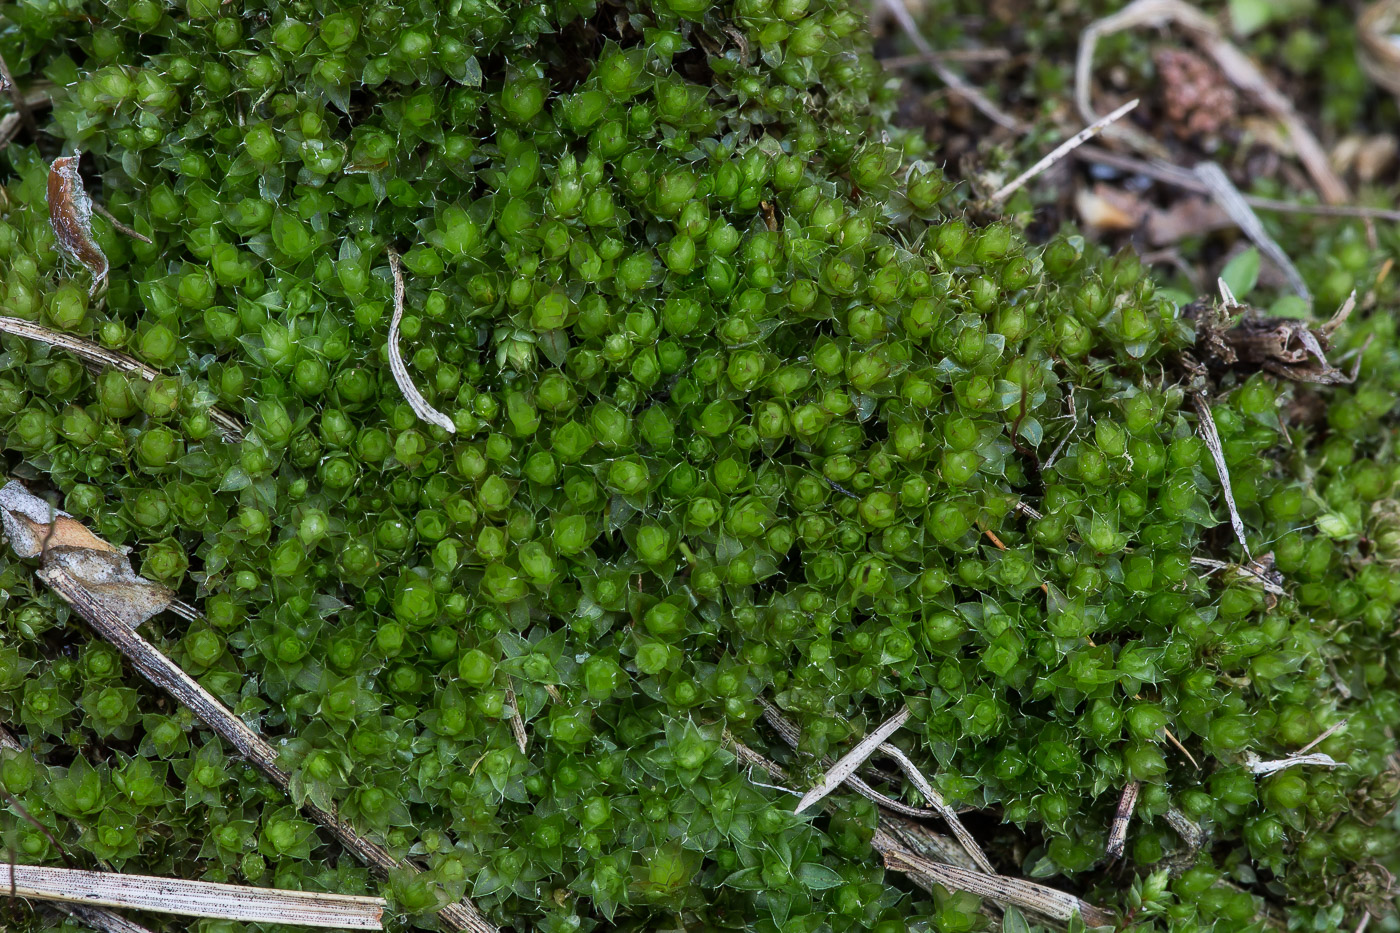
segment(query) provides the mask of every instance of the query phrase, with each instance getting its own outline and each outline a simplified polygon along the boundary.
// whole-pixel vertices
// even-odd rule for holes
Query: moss
[[[803,727],[798,779],[907,701],[915,716],[896,738],[952,803],[1004,816],[982,841],[1002,871],[1040,878],[1165,930],[1242,924],[1260,905],[1223,877],[1285,903],[1299,923],[1377,902],[1375,877],[1394,860],[1392,726],[1400,712],[1388,635],[1400,593],[1392,579],[1397,463],[1391,405],[1400,377],[1394,321],[1379,312],[1346,330],[1339,353],[1365,346],[1358,384],[1314,391],[1258,374],[1218,373],[1211,398],[1252,554],[1275,553],[1283,595],[1192,560],[1243,561],[1228,532],[1219,480],[1176,368],[1194,325],[1131,255],[1108,256],[1070,235],[1034,247],[1010,224],[966,221],[919,139],[889,124],[895,89],[865,53],[855,9],[823,0],[436,5],[7,4],[0,47],[22,84],[46,75],[61,88],[41,140],[1,151],[0,311],[94,336],[171,374],[148,386],[8,336],[0,366],[0,429],[9,470],[54,493],[208,614],[192,628],[158,620],[166,650],[283,749],[296,781],[287,800],[93,647],[76,663],[59,644],[88,642],[18,561],[5,562],[0,713],[40,754],[37,769],[5,753],[0,778],[75,856],[144,872],[358,892],[377,885],[296,815],[299,798],[333,803],[371,837],[431,868],[428,887],[396,878],[394,924],[423,923],[446,900],[468,894],[497,922],[542,930],[732,926],[761,930],[968,929],[978,921],[970,898],[922,895],[877,866],[868,805],[841,793],[831,815],[793,817],[790,798],[751,780],[720,741],[724,730],[771,751],[756,698],[772,698]],[[56,255],[44,205],[47,159],[80,147],[88,190],[151,245],[92,222],[112,269],[105,297],[87,298],[87,273]],[[390,246],[402,252],[410,279],[401,342],[414,384],[456,431],[416,419],[387,367]],[[1124,884],[1101,858],[1120,787],[1145,782]],[[1318,749],[1345,764],[1254,778],[1243,754],[1282,758],[1345,717]],[[1175,807],[1211,833],[1211,847],[1192,856],[1166,820]],[[209,430],[213,404],[252,425],[240,443]],[[46,839],[15,823],[25,858],[59,861]],[[532,741],[523,754],[510,731],[510,690]]]

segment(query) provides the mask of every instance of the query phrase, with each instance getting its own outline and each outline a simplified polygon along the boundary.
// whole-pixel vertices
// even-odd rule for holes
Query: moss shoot
[[[139,571],[203,610],[196,622],[161,616],[147,630],[190,674],[281,748],[294,793],[283,796],[89,634],[7,549],[0,561],[0,716],[35,754],[0,751],[0,782],[48,832],[7,811],[4,838],[21,862],[96,865],[149,874],[393,897],[392,926],[432,926],[434,911],[464,895],[513,930],[969,931],[990,923],[969,897],[919,891],[871,851],[876,806],[844,790],[810,812],[735,759],[723,733],[784,762],[800,792],[837,756],[907,702],[913,717],[893,738],[964,817],[999,871],[1075,892],[1141,930],[1331,929],[1386,907],[1400,842],[1392,820],[1400,682],[1391,670],[1400,579],[1400,451],[1391,414],[1400,385],[1400,340],[1389,312],[1358,313],[1336,339],[1331,358],[1361,364],[1355,385],[1304,387],[1248,366],[1216,366],[1194,384],[1184,366],[1201,326],[1130,254],[1109,255],[1069,233],[1034,247],[1012,223],[972,215],[914,134],[890,124],[897,86],[869,57],[863,8],[845,0],[369,0],[26,0],[0,5],[0,48],[21,87],[52,87],[40,129],[0,151],[0,312],[124,351],[165,375],[151,382],[9,335],[0,354],[0,434],[7,471],[133,553]],[[58,250],[45,199],[51,160],[81,151],[78,171],[92,200],[151,241],[132,240],[94,213],[92,237],[109,264],[105,292]],[[298,814],[303,799],[331,807],[428,875],[380,883]],[[389,371],[390,249],[401,253],[408,290],[398,339],[412,384],[455,430],[417,418]],[[1236,541],[1193,391],[1205,392],[1250,550]],[[1104,854],[1123,787],[1142,784],[1121,862]],[[1255,774],[1251,762],[1283,759],[1344,720],[1314,751],[1337,762]],[[794,754],[762,723],[760,698],[776,703],[803,733]],[[9,930],[47,929],[45,916],[9,906]],[[214,408],[250,425],[241,441],[218,430]],[[883,790],[921,805],[914,786],[894,779]],[[509,721],[518,709],[530,741],[522,753]]]

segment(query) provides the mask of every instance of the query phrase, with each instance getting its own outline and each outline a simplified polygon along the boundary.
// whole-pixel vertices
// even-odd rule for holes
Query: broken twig
[[[945,802],[941,794],[932,785],[912,761],[896,746],[890,743],[881,743],[878,750],[894,759],[931,806],[941,815],[956,839],[980,870],[989,874],[996,874],[995,869],[976,840],[963,824],[956,811]]]
[[[1117,860],[1123,856],[1129,826],[1141,788],[1141,783],[1133,780],[1124,787],[1110,830],[1106,847],[1106,855],[1109,860]]]
[[[0,890],[10,889],[21,897],[96,907],[124,907],[160,913],[228,920],[271,922],[303,926],[382,930],[382,916],[386,903],[382,898],[260,888],[150,876],[112,873],[41,866],[0,864]]]
[[[1014,193],[1032,179],[1062,159],[1069,153],[1089,140],[1138,106],[1139,100],[1133,99],[1083,129],[1057,147],[1020,175],[991,195],[989,202],[994,205],[1001,205]]]
[[[1228,468],[1225,461],[1222,443],[1209,404],[1202,393],[1194,392],[1190,396],[1198,414],[1198,429],[1212,457],[1220,480],[1223,495],[1229,513],[1231,526],[1245,556],[1251,559],[1244,524],[1236,506]]]
[[[912,818],[935,818],[941,815],[936,810],[917,808],[894,799],[876,790],[855,774],[851,774],[845,781],[846,785],[863,797],[895,813]],[[764,710],[764,719],[790,747],[796,749],[800,741],[800,735],[796,727],[784,717],[777,707],[760,697],[759,702]],[[823,759],[822,764],[827,767],[831,767],[831,759]]]
[[[1059,921],[1068,921],[1078,915],[1087,926],[1110,925],[1114,920],[1109,913],[1074,896],[1039,884],[1001,875],[989,875],[941,864],[907,850],[885,829],[877,828],[870,844],[882,855],[887,867],[925,878],[952,890],[966,891],[985,898],[1027,909]]]

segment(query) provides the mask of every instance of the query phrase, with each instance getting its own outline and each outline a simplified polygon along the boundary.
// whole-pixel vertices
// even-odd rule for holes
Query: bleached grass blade
[[[1221,168],[1215,162],[1201,162],[1194,167],[1194,173],[1210,190],[1211,197],[1239,228],[1284,274],[1294,292],[1311,305],[1312,296],[1301,274],[1283,249],[1268,233],[1250,205],[1245,201],[1242,194]]]
[[[876,790],[854,773],[845,779],[846,785],[860,795],[882,807],[904,816],[919,819],[941,817],[937,810],[917,808],[894,799]],[[794,749],[798,747],[800,736],[795,726],[783,716],[775,706],[765,699],[760,697],[759,702],[764,709],[764,719],[787,744]],[[823,759],[823,765],[831,767],[830,759]]]
[[[943,818],[959,843],[982,871],[989,874],[996,874],[995,869],[976,840],[962,823],[956,811],[945,802],[940,793],[905,754],[896,746],[890,743],[884,743],[879,746],[879,751],[893,758],[935,811]]]
[[[1252,560],[1246,538],[1245,527],[1236,505],[1227,464],[1224,457],[1223,446],[1210,407],[1204,396],[1198,393],[1192,393],[1191,398],[1199,416],[1198,428],[1215,464],[1222,488],[1222,493],[1226,503],[1233,531],[1246,557]]]
[[[0,891],[11,890],[21,897],[93,907],[119,907],[186,916],[319,927],[380,930],[386,901],[381,898],[259,888],[149,876],[123,874],[50,867],[52,866],[0,865]]]
[[[1133,99],[1078,132],[1007,184],[991,195],[990,202],[994,205],[1002,204],[1013,194],[1028,182],[1062,159],[1070,152],[1102,132],[1106,127],[1120,119],[1139,105],[1139,99]]]
[[[829,769],[818,784],[804,796],[795,809],[794,813],[800,813],[826,796],[853,774],[874,752],[882,743],[908,720],[910,713],[907,705],[879,726],[876,730],[867,736]]]
[[[414,412],[420,419],[441,427],[449,433],[456,433],[455,425],[449,417],[431,406],[426,399],[412,383],[399,348],[400,326],[404,312],[405,288],[401,259],[395,250],[389,249],[388,254],[394,285],[394,298],[392,315],[388,338],[388,348],[390,368],[396,384]]]

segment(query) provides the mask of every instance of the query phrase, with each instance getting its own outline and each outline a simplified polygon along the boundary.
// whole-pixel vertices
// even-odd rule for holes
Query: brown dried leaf
[[[1075,195],[1076,208],[1084,225],[1103,231],[1130,231],[1136,229],[1147,214],[1149,207],[1137,195],[1101,182],[1094,185],[1093,190],[1081,189]]]
[[[47,195],[51,223],[60,249],[87,268],[94,275],[89,294],[95,294],[105,284],[109,268],[107,258],[93,238],[91,225],[92,201],[86,193],[78,168],[80,154],[75,152],[72,156],[59,157],[53,161],[48,178]]]
[[[135,574],[126,553],[95,535],[71,515],[52,508],[47,502],[31,493],[20,483],[12,481],[0,489],[0,519],[7,539],[17,555],[24,558],[40,557],[45,567],[59,567],[132,630],[171,605],[173,594],[169,589]]]

